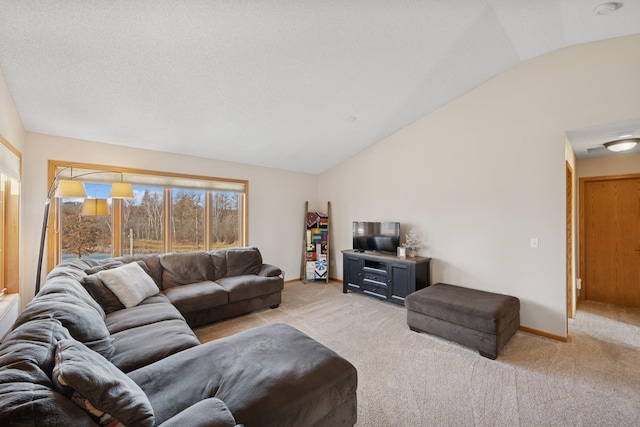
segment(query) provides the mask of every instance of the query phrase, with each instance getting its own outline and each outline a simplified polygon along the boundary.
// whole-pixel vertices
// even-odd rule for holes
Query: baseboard
[[[562,336],[551,334],[547,332],[542,331],[527,327],[523,326],[520,326],[519,329],[521,331],[537,335],[563,342],[567,342],[567,338],[566,336]]]

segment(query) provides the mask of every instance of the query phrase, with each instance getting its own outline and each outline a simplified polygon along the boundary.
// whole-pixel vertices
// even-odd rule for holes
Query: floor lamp
[[[108,208],[106,199],[87,199],[86,191],[83,182],[77,179],[84,176],[101,173],[113,173],[109,171],[95,171],[73,176],[71,167],[66,167],[57,172],[48,190],[47,197],[44,208],[44,213],[39,252],[37,272],[34,295],[39,294],[42,275],[43,258],[49,218],[51,200],[55,198],[66,198],[85,199],[82,209],[81,216],[90,216],[109,215]],[[110,198],[117,198],[124,199],[133,198],[133,193],[132,184],[121,182],[112,183]],[[67,169],[71,169],[71,177],[68,179],[59,179],[61,173]]]

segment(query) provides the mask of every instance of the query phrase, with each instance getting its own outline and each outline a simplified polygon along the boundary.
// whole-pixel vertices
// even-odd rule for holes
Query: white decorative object
[[[406,240],[402,245],[407,251],[407,255],[410,257],[414,257],[416,252],[422,247],[422,243],[418,235],[413,228],[409,233],[404,235]]]

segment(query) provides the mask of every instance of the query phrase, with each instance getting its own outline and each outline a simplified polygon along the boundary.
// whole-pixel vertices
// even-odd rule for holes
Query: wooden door
[[[640,307],[640,174],[620,177],[581,178],[581,267],[582,285],[585,299],[632,307]]]

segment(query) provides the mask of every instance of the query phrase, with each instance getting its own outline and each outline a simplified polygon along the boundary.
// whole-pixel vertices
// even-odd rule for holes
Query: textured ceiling
[[[26,129],[29,131],[319,174],[522,61],[569,45],[638,33],[640,26],[640,0],[627,0],[618,11],[601,17],[593,10],[600,2],[577,0],[462,0],[456,1],[418,0],[303,0],[135,1],[73,1],[0,0],[0,64]]]

